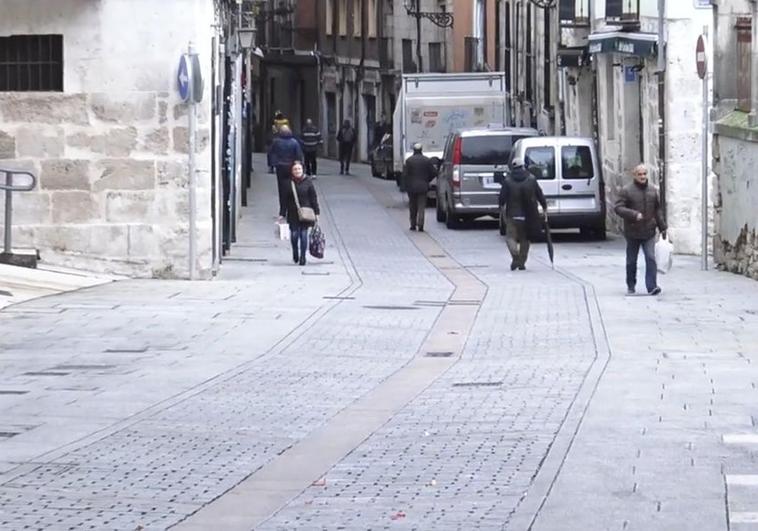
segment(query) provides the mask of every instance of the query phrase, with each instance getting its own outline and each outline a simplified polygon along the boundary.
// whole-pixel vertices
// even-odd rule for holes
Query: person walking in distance
[[[635,294],[637,270],[637,260],[641,247],[645,258],[645,280],[647,291],[650,295],[657,295],[661,293],[661,289],[657,283],[657,268],[655,253],[656,228],[661,232],[662,236],[666,236],[667,226],[664,219],[658,189],[648,181],[648,171],[643,163],[633,169],[633,182],[622,188],[615,204],[615,211],[624,221],[624,234],[627,242],[626,253],[626,274],[627,294]]]
[[[430,182],[437,176],[437,169],[433,161],[424,155],[422,145],[417,143],[413,147],[413,153],[406,161],[404,166],[403,175],[405,186],[409,201],[410,226],[410,230],[424,232],[425,211],[428,191]]]
[[[283,126],[289,126],[289,122],[288,120],[281,111],[275,111],[274,119],[272,123],[270,140],[269,145],[269,149],[267,155],[267,160],[269,168],[269,173],[274,173],[275,169],[275,166],[271,158],[271,146],[279,135],[280,129]]]
[[[285,215],[290,228],[293,262],[302,266],[306,265],[306,260],[308,245],[308,230],[314,223],[302,222],[298,214],[298,208],[313,208],[317,222],[320,211],[316,190],[311,178],[305,175],[303,164],[299,161],[295,161],[290,168],[291,180],[288,186]]]
[[[505,207],[506,227],[506,241],[512,260],[510,270],[525,270],[530,246],[530,235],[539,230],[547,215],[547,201],[535,177],[525,169],[523,159],[517,157],[513,159],[511,166],[512,170],[502,185],[499,196],[499,205],[501,209]],[[538,205],[542,206],[542,215],[539,214]]]
[[[312,120],[308,118],[303,129],[301,137],[302,141],[305,166],[305,172],[307,176],[316,176],[317,172],[317,153],[319,145],[323,143],[322,135],[319,129],[314,125]]]
[[[343,124],[337,134],[337,139],[339,146],[340,174],[350,175],[350,164],[352,157],[356,134],[355,130],[351,124],[350,120],[344,120]]]
[[[278,136],[275,138],[270,150],[271,160],[276,170],[279,202],[279,215],[280,219],[285,216],[288,193],[291,177],[291,169],[294,162],[303,160],[303,153],[300,144],[293,136],[289,126],[284,125],[280,127]]]

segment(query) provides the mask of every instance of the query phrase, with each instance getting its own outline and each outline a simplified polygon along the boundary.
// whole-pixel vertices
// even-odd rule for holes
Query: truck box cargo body
[[[397,175],[402,172],[404,162],[412,153],[412,146],[417,142],[423,145],[425,156],[442,158],[445,142],[450,133],[465,127],[486,127],[492,123],[500,127],[511,125],[505,74],[501,72],[484,72],[480,73],[430,74],[403,74],[401,88],[393,116],[393,168]]]

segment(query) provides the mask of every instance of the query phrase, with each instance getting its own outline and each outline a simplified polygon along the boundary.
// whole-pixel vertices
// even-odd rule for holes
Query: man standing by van
[[[417,143],[413,146],[413,154],[406,161],[404,166],[403,177],[409,200],[410,230],[424,232],[425,213],[427,196],[430,182],[437,176],[437,168],[430,158],[423,155],[423,149],[421,144]]]
[[[530,246],[530,235],[541,228],[543,221],[547,214],[547,201],[535,177],[525,169],[523,159],[517,157],[511,162],[512,172],[502,184],[499,197],[499,205],[501,209],[505,206],[506,222],[506,242],[510,253],[512,257],[511,270],[524,270]],[[542,205],[543,214],[540,216],[537,205]]]
[[[633,171],[634,181],[622,188],[615,204],[615,212],[624,219],[624,234],[627,242],[626,257],[626,274],[627,294],[635,294],[637,267],[637,258],[641,247],[645,258],[645,279],[647,291],[651,295],[657,295],[661,293],[661,289],[657,284],[657,266],[655,258],[655,246],[656,226],[665,238],[667,228],[663,215],[658,189],[648,182],[648,172],[645,164],[640,164]]]

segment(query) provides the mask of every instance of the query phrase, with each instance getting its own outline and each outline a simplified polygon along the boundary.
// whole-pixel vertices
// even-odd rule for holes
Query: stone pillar
[[[758,0],[751,0],[752,16],[752,30],[751,67],[751,109],[748,119],[750,127],[758,127]]]

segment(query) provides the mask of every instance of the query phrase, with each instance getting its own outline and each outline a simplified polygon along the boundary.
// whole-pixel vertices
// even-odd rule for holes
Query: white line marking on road
[[[758,434],[724,434],[723,437],[723,442],[726,444],[758,444]]]
[[[741,486],[758,487],[758,475],[754,474],[748,475],[740,475],[737,474],[733,475],[726,475],[726,481],[729,486]]]
[[[731,524],[758,524],[758,512],[731,512],[729,520]]]

